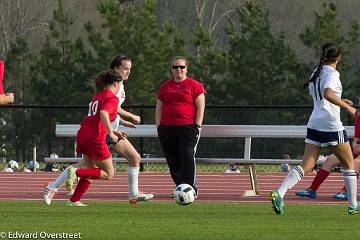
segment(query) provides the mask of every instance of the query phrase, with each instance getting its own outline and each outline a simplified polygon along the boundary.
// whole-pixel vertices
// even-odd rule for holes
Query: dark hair
[[[114,70],[110,69],[109,70],[102,72],[94,79],[94,88],[95,94],[100,92],[108,85],[113,84],[113,83],[122,81],[122,79],[121,75]]]
[[[335,62],[341,54],[340,48],[334,43],[327,43],[322,46],[322,52],[319,63],[315,71],[310,78],[309,81],[304,84],[303,88],[305,88],[312,82],[316,81],[322,70],[324,64],[330,64]]]
[[[109,65],[109,68],[114,70],[116,67],[121,66],[123,60],[124,61],[131,61],[131,59],[125,55],[123,54],[118,54],[116,55],[115,55]]]

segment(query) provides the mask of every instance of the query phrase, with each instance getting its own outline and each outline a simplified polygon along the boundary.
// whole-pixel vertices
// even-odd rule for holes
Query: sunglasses
[[[172,66],[172,69],[175,69],[173,70],[178,69],[184,69],[187,67],[183,65],[178,65],[180,66]]]

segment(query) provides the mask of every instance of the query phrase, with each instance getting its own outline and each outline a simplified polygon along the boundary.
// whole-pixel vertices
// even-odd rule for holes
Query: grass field
[[[181,240],[188,239],[200,240],[223,239],[324,239],[360,239],[360,216],[347,216],[345,205],[302,205],[296,204],[286,206],[286,214],[281,216],[274,215],[269,204],[237,204],[203,203],[197,202],[185,207],[179,206],[174,203],[148,203],[131,206],[127,203],[99,202],[88,202],[89,206],[82,208],[72,208],[64,206],[64,202],[54,202],[49,208],[41,202],[30,201],[16,202],[5,202],[0,202],[0,238],[5,232],[8,238],[8,232],[31,233],[38,233],[38,240],[41,232],[52,233],[81,233],[81,239],[134,239],[138,240],[147,239],[177,239]]]

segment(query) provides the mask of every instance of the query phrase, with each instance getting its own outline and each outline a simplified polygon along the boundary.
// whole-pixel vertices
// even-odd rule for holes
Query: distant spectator
[[[228,169],[225,170],[225,173],[240,173],[240,172],[237,168],[236,164],[235,163],[231,163],[231,165],[230,163]]]

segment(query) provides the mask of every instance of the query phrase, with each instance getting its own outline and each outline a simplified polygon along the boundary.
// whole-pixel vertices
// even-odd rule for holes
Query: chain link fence
[[[33,159],[33,146],[36,146],[36,159],[39,164],[38,171],[50,170],[50,166],[43,162],[43,158],[55,153],[62,157],[74,157],[74,138],[56,138],[55,133],[55,127],[56,123],[67,124],[79,124],[87,112],[87,106],[27,106],[14,105],[0,107],[0,170],[6,169],[10,160],[16,160],[19,164],[19,171],[32,168],[31,163]],[[312,109],[310,106],[207,106],[205,114],[204,124],[235,125],[306,125]],[[293,159],[301,159],[304,147],[304,139],[281,139],[253,138],[251,158],[272,159],[282,159],[286,153]],[[244,158],[244,138],[201,138],[197,150],[197,157],[212,158]],[[143,157],[163,157],[159,140],[155,138],[131,138],[130,140]],[[143,124],[154,124],[154,116],[155,106],[129,106],[124,108],[141,116]],[[229,164],[200,164],[197,165],[197,172],[221,173],[230,168]],[[157,164],[143,163],[141,170],[148,172],[169,172],[166,164]],[[278,172],[287,170],[287,165],[264,165],[256,165],[257,172]],[[123,172],[127,170],[127,164],[121,163],[116,163],[116,172]],[[342,115],[344,125],[352,125],[353,121],[346,115]],[[247,172],[247,166],[237,164],[236,169],[241,172]],[[58,164],[55,168],[60,170],[64,165]]]

